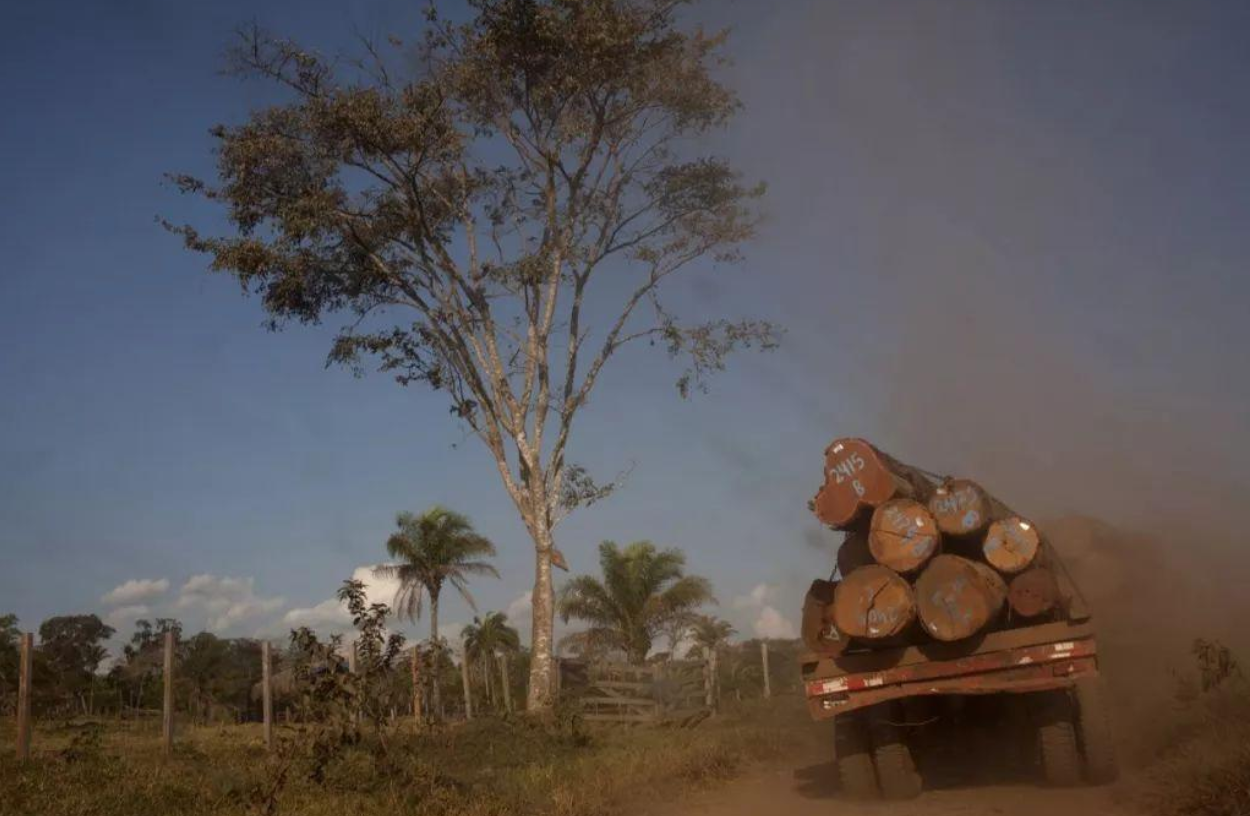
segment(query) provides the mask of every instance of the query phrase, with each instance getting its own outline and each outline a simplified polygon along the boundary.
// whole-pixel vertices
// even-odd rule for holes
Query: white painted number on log
[[[835,477],[835,484],[841,484],[844,479],[851,479],[855,473],[865,468],[866,463],[862,456],[858,453],[854,453],[833,466],[830,470]],[[858,494],[863,496],[863,489],[856,481],[855,486]]]

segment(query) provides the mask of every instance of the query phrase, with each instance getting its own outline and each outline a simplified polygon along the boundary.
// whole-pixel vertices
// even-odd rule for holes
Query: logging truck
[[[826,450],[825,482],[810,507],[823,522],[847,534],[831,580],[814,580],[804,602],[801,670],[809,713],[815,720],[834,720],[835,760],[843,792],[852,796],[906,798],[920,794],[923,782],[966,775],[970,768],[996,779],[1036,774],[1051,786],[1110,782],[1117,773],[1102,690],[1092,618],[1078,588],[1039,529],[970,480],[936,476],[901,463],[860,439],[841,439]]]

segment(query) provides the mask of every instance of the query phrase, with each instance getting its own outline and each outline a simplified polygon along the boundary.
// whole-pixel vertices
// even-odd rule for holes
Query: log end
[[[897,490],[897,480],[872,445],[863,439],[847,438],[835,440],[827,449],[824,472],[825,482],[813,500],[813,511],[821,521],[836,528],[843,529],[853,524],[864,509],[876,506],[891,498]]]
[[[928,506],[936,521],[939,529],[943,534],[954,536],[969,536],[981,533],[990,524],[991,502],[987,493],[974,481],[967,479],[948,479],[935,489],[929,501]]]
[[[869,549],[876,562],[900,573],[910,573],[922,567],[938,550],[940,542],[936,521],[925,506],[911,499],[893,499],[883,504],[873,512],[868,539]]]
[[[1030,618],[1041,616],[1055,609],[1061,598],[1057,579],[1051,570],[1043,567],[1033,567],[1019,574],[1011,581],[1008,594],[1008,601],[1013,612],[1021,617]]]
[[[1019,573],[1033,564],[1040,550],[1041,542],[1040,534],[1036,525],[1017,516],[1011,516],[991,523],[982,546],[982,550],[987,562],[1001,572],[1009,574]]]
[[[987,627],[1000,613],[1004,604],[1007,588],[1002,579],[987,566],[958,556],[945,554],[934,557],[916,582],[915,595],[918,612],[923,628],[935,639],[947,642],[957,641],[973,636]]]
[[[911,624],[916,614],[916,605],[911,586],[898,574],[884,566],[873,564],[858,568],[845,577],[836,588],[833,607],[834,624],[841,633],[849,637],[873,640],[889,638],[899,634]]]

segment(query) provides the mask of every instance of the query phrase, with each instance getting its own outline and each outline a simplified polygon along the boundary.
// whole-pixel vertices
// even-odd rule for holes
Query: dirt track
[[[759,770],[737,780],[693,796],[678,804],[655,807],[645,810],[646,816],[801,816],[922,816],[978,816],[992,814],[1007,816],[1138,816],[1138,812],[1115,804],[1114,788],[1049,789],[1027,785],[1003,785],[927,791],[917,800],[884,804],[855,802],[840,797],[833,784],[834,771],[830,764],[823,762],[794,768]]]

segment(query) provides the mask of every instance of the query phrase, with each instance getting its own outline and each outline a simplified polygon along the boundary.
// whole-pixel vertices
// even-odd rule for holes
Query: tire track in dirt
[[[1046,788],[1027,784],[972,786],[925,791],[918,799],[899,802],[863,802],[846,799],[836,789],[834,766],[825,759],[797,766],[758,769],[743,777],[720,786],[685,797],[681,801],[643,808],[637,816],[838,816],[969,816],[1141,816],[1140,812],[1117,802],[1116,787]]]

